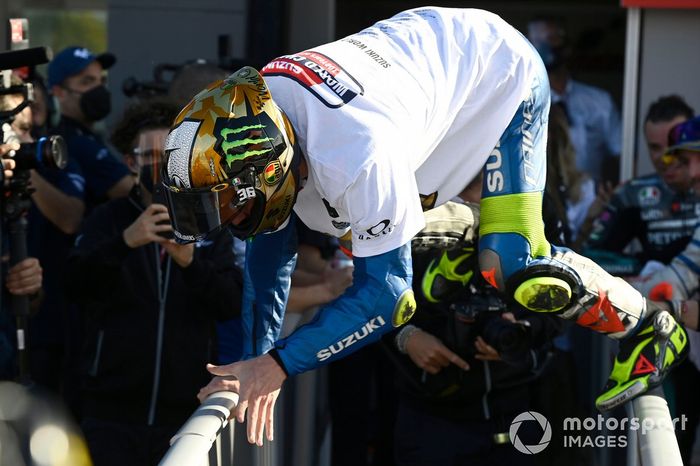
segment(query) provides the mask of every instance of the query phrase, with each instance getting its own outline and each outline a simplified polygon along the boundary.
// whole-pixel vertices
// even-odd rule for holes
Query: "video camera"
[[[44,166],[64,168],[67,161],[67,153],[65,143],[59,135],[48,138],[41,138],[35,142],[20,143],[20,147],[13,155],[16,165],[8,184],[0,177],[4,190],[2,198],[2,221],[0,225],[4,230],[6,226],[9,233],[9,258],[11,266],[19,263],[28,257],[27,248],[27,213],[31,205],[30,195],[34,191],[29,187],[30,169]],[[28,23],[26,19],[10,19],[7,41],[9,51],[0,53],[0,135],[2,144],[13,141],[20,142],[11,124],[23,110],[33,102],[34,94],[33,86],[18,79],[13,80],[13,70],[25,71],[43,63],[47,63],[50,58],[50,50],[45,47],[28,48]],[[17,354],[19,370],[19,381],[28,385],[31,381],[29,371],[28,337],[29,297],[25,295],[10,295],[10,307],[14,315],[17,338]],[[0,311],[4,309],[0,304]]]
[[[129,98],[147,99],[148,98],[167,95],[171,86],[179,77],[181,73],[191,67],[208,65],[225,71],[232,72],[237,70],[244,66],[249,65],[259,69],[266,63],[252,60],[231,57],[231,37],[227,33],[217,36],[217,60],[208,60],[201,58],[191,59],[179,64],[167,63],[157,64],[153,69],[153,78],[149,80],[141,80],[131,76],[126,78],[122,83],[122,93]],[[210,80],[203,84],[209,84]]]
[[[50,51],[45,47],[28,48],[28,25],[26,19],[10,19],[9,27],[8,47],[10,51],[0,53],[0,99],[7,101],[7,96],[18,96],[22,99],[10,108],[8,104],[0,107],[0,141],[5,144],[14,141],[19,142],[10,125],[15,117],[34,101],[34,90],[31,83],[22,83],[18,84],[12,82],[12,70],[34,67],[49,61]],[[67,152],[64,140],[60,136],[41,137],[38,141],[28,143],[20,143],[20,149],[16,151],[13,157],[16,163],[15,173],[11,186],[20,191],[26,190],[26,181],[29,175],[28,170],[35,168],[46,167],[63,169],[67,162]]]
[[[180,69],[182,65],[164,64],[155,65],[153,72],[153,80],[148,81],[144,80],[138,80],[132,76],[125,79],[122,84],[122,92],[127,97],[147,98],[157,96],[166,95],[168,90],[169,85],[175,73]]]
[[[514,322],[503,318],[503,314],[509,311],[508,307],[496,290],[485,285],[481,287],[475,287],[475,291],[463,300],[456,300],[449,305],[450,315],[448,330],[451,335],[452,345],[455,351],[462,356],[472,359],[476,352],[474,344],[477,336],[481,336],[485,342],[497,350],[502,359],[506,361],[513,361],[529,350],[532,343],[529,328],[520,322]]]

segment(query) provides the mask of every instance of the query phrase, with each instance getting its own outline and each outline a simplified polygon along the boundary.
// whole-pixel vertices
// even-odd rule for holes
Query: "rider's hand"
[[[202,402],[211,394],[225,389],[239,394],[239,402],[232,415],[241,424],[247,418],[247,436],[249,442],[262,446],[264,432],[269,441],[273,441],[273,432],[274,406],[286,375],[282,369],[272,357],[266,354],[255,358],[221,366],[207,365],[209,373],[216,375],[209,384],[201,389],[197,396]]]
[[[161,243],[169,241],[157,233],[173,231],[169,221],[170,219],[166,206],[159,204],[150,204],[142,213],[131,225],[124,230],[123,237],[126,244],[131,248],[136,248],[154,242]],[[158,224],[162,222],[168,222],[165,224]]]
[[[405,344],[406,352],[414,363],[420,368],[431,374],[435,375],[450,364],[454,364],[465,371],[469,369],[469,364],[449,349],[438,339],[434,336],[422,330],[418,329],[409,336]]]

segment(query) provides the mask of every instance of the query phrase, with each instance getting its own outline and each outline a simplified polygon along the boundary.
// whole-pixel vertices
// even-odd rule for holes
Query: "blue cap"
[[[98,61],[101,65],[103,69],[107,69],[114,65],[116,58],[112,53],[103,53],[99,55],[95,55],[86,48],[74,46],[67,48],[56,54],[48,66],[47,81],[49,88],[62,83],[69,77],[78,74],[94,61]]]
[[[675,126],[670,130],[668,138],[668,146],[666,153],[671,154],[675,153],[679,150],[683,150],[700,151],[700,116],[697,116]]]

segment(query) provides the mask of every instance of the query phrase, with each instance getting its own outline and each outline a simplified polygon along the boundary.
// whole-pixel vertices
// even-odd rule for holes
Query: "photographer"
[[[64,278],[65,263],[72,240],[71,235],[78,231],[84,209],[82,184],[75,182],[77,174],[71,162],[63,171],[54,167],[56,160],[43,154],[42,162],[37,157],[37,147],[41,145],[32,139],[33,116],[30,87],[15,76],[10,76],[9,85],[0,99],[0,109],[12,113],[4,127],[4,139],[20,144],[12,158],[17,164],[12,185],[6,185],[3,215],[6,222],[15,223],[20,219],[26,219],[26,238],[28,255],[35,257],[43,270],[42,299],[32,301],[31,305],[38,308],[28,320],[28,349],[29,359],[25,373],[26,377],[42,386],[62,395],[69,404],[74,405],[71,373],[69,373],[70,349],[68,343],[75,338],[80,326],[74,320],[64,296]],[[48,147],[47,141],[43,141],[43,147]]]
[[[81,221],[84,207],[80,198],[81,194],[75,187],[71,180],[70,170],[52,170],[37,162],[35,167],[26,171],[29,175],[29,191],[33,202],[41,214],[62,232],[69,235],[77,232]],[[8,129],[3,133],[6,141],[13,139],[22,144],[29,144],[35,142],[32,135],[33,129],[33,107],[29,105],[13,116]],[[24,102],[25,98],[21,93],[5,94],[0,99],[0,110],[5,111],[19,108]],[[19,88],[25,84],[17,77],[13,75],[11,81],[12,86]],[[34,153],[22,153],[27,157],[32,158]]]
[[[200,243],[181,245],[170,239],[172,230],[167,211],[160,197],[160,163],[168,126],[180,109],[169,102],[151,100],[130,107],[116,127],[112,140],[126,155],[127,162],[139,180],[126,198],[116,199],[99,206],[86,219],[69,261],[68,291],[83,307],[86,324],[86,347],[81,356],[84,370],[83,415],[82,427],[95,465],[156,465],[168,447],[168,441],[196,407],[195,389],[207,382],[206,361],[216,360],[215,323],[240,313],[242,276],[234,264],[231,236],[224,232]]]
[[[530,407],[528,385],[543,369],[549,351],[551,338],[560,333],[562,322],[554,317],[529,313],[504,302],[491,286],[481,278],[474,252],[477,242],[479,210],[475,204],[449,203],[425,214],[427,226],[413,243],[414,290],[419,310],[409,324],[400,329],[387,344],[398,367],[400,392],[395,447],[397,465],[505,464],[509,461],[526,465],[530,459],[517,452],[509,442],[507,434],[513,418]],[[462,219],[457,229],[462,240],[457,246],[429,245],[422,243],[435,221],[445,218]]]

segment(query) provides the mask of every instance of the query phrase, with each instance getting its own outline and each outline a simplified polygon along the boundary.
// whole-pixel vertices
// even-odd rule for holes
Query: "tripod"
[[[15,172],[14,176],[10,183],[10,193],[3,206],[3,210],[9,232],[10,266],[14,266],[28,257],[27,250],[27,214],[31,204],[30,197],[31,191],[28,186],[29,172],[23,170]],[[28,319],[30,314],[29,299],[28,295],[10,295],[10,307],[15,317],[16,327],[18,368],[19,368],[18,382],[24,385],[31,384],[29,357]]]

